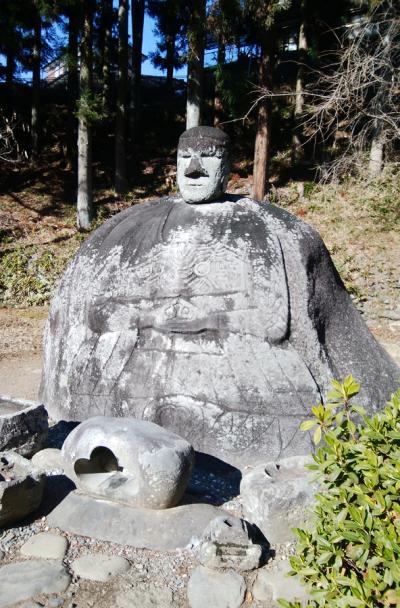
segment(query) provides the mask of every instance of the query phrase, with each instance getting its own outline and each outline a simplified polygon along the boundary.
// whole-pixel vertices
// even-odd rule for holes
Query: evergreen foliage
[[[324,439],[324,445],[318,448],[314,456],[315,464],[310,465],[310,469],[317,471],[321,486],[315,513],[316,522],[312,531],[295,529],[299,542],[296,556],[290,558],[293,574],[298,574],[311,588],[311,600],[306,606],[313,607],[345,608],[352,607],[374,608],[400,605],[400,390],[395,393],[383,411],[372,417],[366,416],[363,408],[352,402],[360,388],[351,375],[342,382],[333,381],[327,404],[312,407],[314,418],[303,423],[301,428],[306,431],[314,430],[314,441],[317,445]],[[282,608],[300,608],[302,604],[280,600]]]

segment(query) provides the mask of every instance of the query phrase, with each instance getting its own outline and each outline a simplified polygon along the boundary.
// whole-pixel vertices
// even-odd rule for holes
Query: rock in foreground
[[[244,600],[246,589],[245,581],[241,575],[232,570],[218,571],[200,566],[193,571],[188,584],[188,600],[190,608],[239,608]]]
[[[42,532],[31,537],[21,546],[21,554],[28,557],[35,557],[56,560],[62,560],[66,553],[68,546],[68,542],[66,538],[58,534],[47,532]]]
[[[197,544],[204,530],[210,521],[221,514],[221,510],[216,507],[205,504],[194,504],[184,505],[169,509],[157,510],[137,508],[102,500],[71,492],[54,510],[49,516],[47,521],[50,526],[59,528],[64,531],[114,543],[159,551],[172,551],[176,549],[185,549]]]
[[[25,400],[20,400],[9,397],[0,397],[0,451],[12,450],[25,457],[29,457],[41,450],[46,441],[48,433],[48,415],[45,407],[41,404]]]
[[[317,490],[317,485],[313,483],[314,473],[306,469],[305,465],[311,463],[311,457],[298,457],[292,457],[259,465],[243,477],[240,487],[244,514],[247,519],[258,526],[270,543],[280,543],[285,542],[293,538],[292,528],[301,526],[311,518],[310,511],[315,502],[315,494]]]
[[[129,418],[121,419],[99,416],[84,422],[74,429],[67,438],[62,449],[65,472],[82,492],[97,497],[132,506],[153,509],[163,509],[177,505],[185,491],[194,460],[194,450],[188,442],[175,434],[153,423]]]
[[[0,608],[5,608],[21,601],[30,599],[40,594],[60,593],[65,591],[68,587],[71,579],[65,569],[59,561],[39,560],[8,564],[0,568]]]
[[[101,582],[107,582],[116,576],[124,573],[128,571],[130,566],[128,561],[122,557],[118,556],[112,556],[100,554],[90,554],[77,558],[71,565],[73,573],[77,576],[84,579]]]
[[[199,546],[196,551],[196,555],[201,564],[210,568],[231,568],[240,572],[255,569],[259,567],[263,553],[266,546],[262,547],[260,543],[261,539],[252,526],[244,520],[227,515],[214,519],[207,527],[204,532]]]
[[[28,460],[16,453],[8,451],[0,453],[0,528],[22,519],[37,509],[41,503],[43,494],[45,478],[42,473],[34,468]]]

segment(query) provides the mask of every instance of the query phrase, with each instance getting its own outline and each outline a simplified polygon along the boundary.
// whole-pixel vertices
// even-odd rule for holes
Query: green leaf
[[[330,551],[326,551],[322,553],[319,556],[316,561],[317,561],[318,565],[322,565],[325,564],[331,559],[334,554]]]
[[[366,411],[363,407],[359,405],[355,405],[353,404],[351,408],[352,410],[353,411],[361,415],[365,415]]]
[[[364,600],[356,598],[357,597],[351,596],[346,596],[343,600],[343,607],[345,608],[346,606],[353,607],[366,606]]]
[[[321,428],[319,425],[315,430],[314,434],[313,435],[313,441],[315,445],[318,445],[320,443],[321,439]]]
[[[313,428],[317,423],[317,421],[315,420],[304,420],[300,425],[300,430],[305,431],[307,431]]]

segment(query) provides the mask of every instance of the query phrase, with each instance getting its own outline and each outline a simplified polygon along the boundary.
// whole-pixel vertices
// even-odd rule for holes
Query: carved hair
[[[201,151],[214,147],[222,148],[228,152],[229,149],[230,139],[228,135],[220,129],[207,126],[200,126],[191,128],[183,132],[179,139],[178,148],[179,150],[190,148]]]

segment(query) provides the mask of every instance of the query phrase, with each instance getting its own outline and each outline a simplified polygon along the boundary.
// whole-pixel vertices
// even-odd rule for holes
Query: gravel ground
[[[34,602],[27,602],[17,605],[26,608],[37,608],[42,605],[48,608],[81,608],[92,607],[107,608],[118,605],[117,595],[142,590],[148,599],[151,592],[164,594],[166,589],[172,597],[171,604],[167,603],[163,594],[159,602],[147,606],[172,607],[182,608],[187,606],[186,593],[187,584],[191,572],[197,563],[192,550],[178,550],[170,552],[158,552],[105,542],[63,532],[48,526],[46,515],[65,493],[65,488],[72,489],[68,482],[60,480],[61,475],[49,476],[42,505],[38,512],[21,524],[10,529],[0,530],[0,557],[3,551],[5,556],[0,561],[0,566],[26,560],[20,554],[20,548],[30,537],[40,532],[55,532],[67,537],[69,544],[63,563],[71,574],[71,563],[80,556],[96,553],[121,556],[127,559],[131,566],[128,572],[107,583],[92,582],[74,577],[68,590],[61,594],[37,597]],[[191,480],[185,502],[207,502],[221,507],[233,515],[240,516],[242,512],[240,497],[238,493],[240,474],[236,469],[223,464],[218,466],[215,462],[210,463],[200,455],[197,466]],[[73,425],[65,423],[52,425],[49,436],[48,447],[59,447]],[[268,559],[273,563],[294,552],[294,544],[288,543],[271,548]],[[248,573],[246,577],[250,586],[255,573]],[[244,606],[253,606],[250,594]],[[146,604],[141,604],[141,608],[147,608]],[[212,472],[206,467],[213,466]]]

